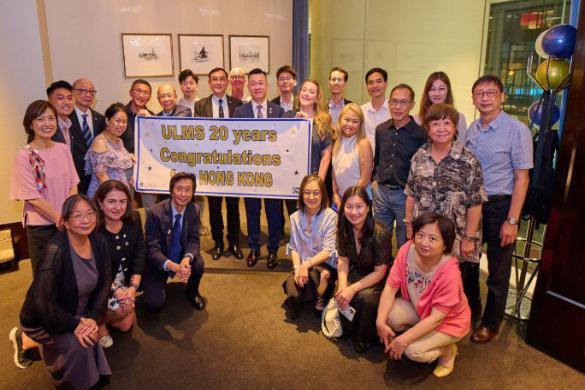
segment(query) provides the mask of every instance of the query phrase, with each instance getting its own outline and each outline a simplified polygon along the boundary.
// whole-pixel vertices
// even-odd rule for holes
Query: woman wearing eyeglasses
[[[92,198],[100,184],[111,179],[119,180],[131,188],[131,169],[134,164],[134,156],[128,152],[123,143],[121,137],[126,130],[128,119],[125,106],[121,103],[114,103],[108,107],[105,113],[106,123],[106,129],[94,138],[92,144],[85,157],[86,161],[85,172],[90,173],[92,176],[87,195]]]
[[[105,311],[111,284],[111,266],[108,244],[103,236],[95,232],[97,211],[91,200],[84,195],[74,195],[65,200],[61,214],[64,230],[56,234],[47,244],[37,268],[34,280],[27,293],[20,315],[21,327],[12,329],[10,336],[15,352],[14,361],[23,369],[32,363],[28,352],[40,345],[44,362],[57,387],[87,389],[97,384],[102,377],[111,375],[104,351],[98,341],[98,320]]]
[[[427,112],[431,105],[439,103],[444,103],[454,106],[454,101],[450,79],[446,73],[441,71],[431,73],[427,79],[422,95],[419,112],[414,118],[417,124],[422,125]],[[464,139],[467,130],[467,126],[465,116],[459,111],[459,118],[457,124],[457,138],[461,143]]]

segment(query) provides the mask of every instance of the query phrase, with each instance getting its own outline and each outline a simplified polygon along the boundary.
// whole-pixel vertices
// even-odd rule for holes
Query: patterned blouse
[[[85,169],[86,174],[91,174],[91,180],[87,195],[92,198],[100,183],[96,176],[96,173],[106,173],[110,179],[117,179],[130,187],[130,178],[128,172],[133,166],[132,156],[125,148],[121,139],[117,138],[115,142],[112,142],[102,133],[94,138],[94,142],[101,137],[105,140],[106,147],[106,151],[97,153],[90,147],[85,157],[86,162]]]
[[[460,254],[460,242],[465,233],[465,229],[468,209],[482,204],[487,198],[483,185],[483,178],[480,163],[470,150],[458,143],[453,143],[450,153],[437,164],[431,156],[431,142],[427,142],[424,146],[419,149],[412,158],[409,176],[405,191],[406,195],[415,198],[413,217],[414,218],[427,211],[433,211],[449,218],[456,224],[456,239],[451,253],[461,261],[479,262],[480,254],[480,245],[476,245],[476,250],[465,259]],[[481,222],[477,230],[481,238]]]

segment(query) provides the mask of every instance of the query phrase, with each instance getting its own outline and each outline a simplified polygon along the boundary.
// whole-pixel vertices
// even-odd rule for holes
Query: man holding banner
[[[282,117],[284,113],[284,109],[278,105],[267,101],[268,83],[266,73],[257,67],[249,72],[248,77],[248,87],[252,100],[234,110],[234,118],[254,118],[258,119],[267,118],[278,118]],[[282,220],[282,201],[279,199],[272,199],[264,198],[265,213],[268,224],[268,249],[269,253],[266,266],[270,269],[274,269],[278,263],[277,251],[280,238]],[[245,204],[250,252],[247,258],[247,263],[248,267],[254,267],[260,256],[260,222],[261,198],[245,198]]]
[[[209,86],[212,91],[211,95],[196,102],[194,112],[194,117],[213,118],[228,118],[233,117],[235,108],[242,105],[242,101],[226,94],[226,90],[228,85],[228,76],[226,70],[222,68],[214,68],[209,72],[208,79]],[[223,234],[224,226],[222,214],[222,205],[224,197],[220,196],[208,196],[209,214],[212,237],[215,242],[211,255],[213,260],[218,260],[224,253],[224,247]],[[227,233],[228,247],[232,255],[238,259],[243,259],[243,254],[239,246],[240,229],[239,201],[239,197],[225,197],[227,209]]]

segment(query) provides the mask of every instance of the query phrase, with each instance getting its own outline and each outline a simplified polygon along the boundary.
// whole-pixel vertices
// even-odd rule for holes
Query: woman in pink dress
[[[55,107],[47,101],[37,100],[30,104],[27,109],[23,120],[23,124],[29,143],[22,149],[18,151],[13,166],[9,199],[24,201],[23,212],[23,224],[26,230],[28,250],[32,265],[33,275],[45,244],[56,232],[61,215],[61,208],[66,198],[77,193],[77,185],[79,181],[70,151],[66,144],[58,143],[51,141],[57,130],[57,113]]]
[[[406,243],[401,247],[395,259],[380,300],[376,324],[378,336],[385,346],[385,351],[391,359],[399,360],[404,353],[411,360],[429,363],[438,360],[433,374],[438,377],[448,376],[453,370],[455,358],[457,354],[457,342],[469,333],[471,313],[464,292],[457,258],[450,255],[455,239],[455,228],[453,222],[444,216],[431,212],[427,212],[420,215],[413,223],[414,240]]]

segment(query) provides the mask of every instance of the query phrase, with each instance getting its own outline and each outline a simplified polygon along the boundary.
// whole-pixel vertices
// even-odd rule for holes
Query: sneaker
[[[104,349],[109,348],[113,345],[113,340],[110,335],[106,335],[99,339],[99,343]]]
[[[23,369],[30,367],[32,365],[33,361],[25,357],[25,351],[22,346],[22,331],[20,327],[13,327],[10,332],[9,338],[13,346],[14,352],[14,362],[17,367]]]

